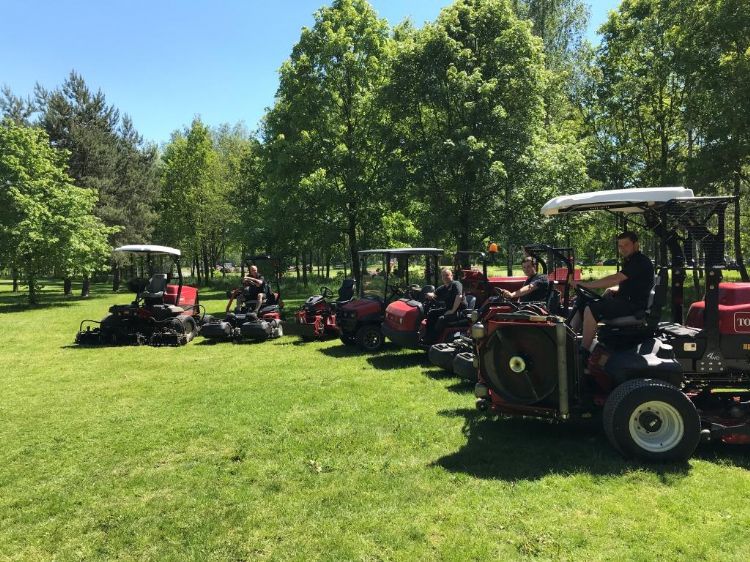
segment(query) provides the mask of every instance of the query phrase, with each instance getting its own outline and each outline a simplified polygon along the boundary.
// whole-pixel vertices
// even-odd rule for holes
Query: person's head
[[[256,265],[251,265],[249,268],[249,276],[255,278],[259,277],[258,276],[258,269]]]
[[[441,272],[441,277],[444,284],[447,285],[453,281],[453,274],[452,270],[448,268],[444,268]]]
[[[522,262],[522,269],[524,273],[527,277],[531,277],[537,273],[538,263],[537,259],[532,256],[526,256]]]
[[[639,250],[638,236],[635,232],[629,231],[621,232],[617,237],[618,252],[623,258],[627,258]]]

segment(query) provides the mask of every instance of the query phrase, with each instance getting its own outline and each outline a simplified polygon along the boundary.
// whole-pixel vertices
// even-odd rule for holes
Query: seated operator
[[[513,292],[503,289],[499,290],[500,294],[508,299],[516,299],[520,302],[531,302],[546,301],[549,294],[550,286],[550,282],[547,275],[538,272],[538,260],[532,256],[526,256],[522,262],[522,268],[527,277],[521,288]]]
[[[609,289],[603,298],[588,303],[583,314],[582,347],[590,352],[597,330],[597,325],[600,320],[632,315],[647,308],[650,293],[654,283],[654,267],[650,259],[640,252],[637,233],[629,231],[617,235],[618,252],[623,257],[622,270],[595,281],[575,283],[587,289]]]
[[[425,295],[427,299],[435,301],[436,307],[429,311],[427,315],[427,321],[425,338],[428,342],[433,341],[448,322],[457,320],[457,312],[465,306],[462,285],[459,281],[453,279],[453,274],[450,269],[444,268],[441,273],[443,284],[434,291]]]

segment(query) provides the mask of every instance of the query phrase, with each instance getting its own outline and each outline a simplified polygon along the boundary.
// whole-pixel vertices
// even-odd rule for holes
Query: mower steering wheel
[[[577,284],[575,288],[575,292],[577,296],[581,297],[583,299],[591,301],[600,300],[601,296],[593,291],[578,284]]]
[[[321,296],[325,299],[328,299],[333,297],[334,295],[333,291],[329,287],[323,286],[321,286],[320,289]]]

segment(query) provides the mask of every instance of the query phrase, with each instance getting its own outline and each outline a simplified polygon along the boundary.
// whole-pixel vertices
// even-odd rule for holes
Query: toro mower
[[[505,298],[500,292],[504,289],[510,291],[516,290],[527,281],[526,277],[488,278],[486,274],[486,259],[481,255],[485,264],[482,272],[474,270],[461,270],[462,279],[469,279],[465,285],[467,294],[492,295],[482,300],[476,308],[478,320],[482,320],[489,314],[497,312],[525,312],[545,315],[554,314],[567,316],[569,309],[569,291],[571,279],[580,277],[580,270],[575,270],[573,253],[571,248],[557,248],[543,244],[531,244],[523,247],[525,256],[530,256],[536,260],[540,275],[546,275],[549,280],[544,296],[531,294],[516,301]],[[443,335],[443,340],[429,346],[428,355],[431,363],[464,379],[476,381],[476,370],[473,359],[473,346],[469,334],[470,321],[468,317],[458,333],[454,331]],[[466,313],[471,316],[471,309]]]
[[[443,250],[435,248],[398,248],[367,250],[358,252],[361,264],[361,279],[359,297],[339,307],[336,316],[336,325],[339,330],[341,341],[347,345],[357,345],[363,350],[369,352],[377,351],[383,346],[384,337],[381,328],[384,319],[386,307],[395,300],[403,296],[421,304],[426,293],[434,291],[437,283],[439,257],[443,255]],[[368,261],[376,259],[379,266],[373,271],[368,271]],[[410,260],[416,259],[411,264],[415,271],[410,272]],[[425,281],[424,285],[415,283]]]
[[[128,245],[114,249],[115,252],[128,253],[145,258],[145,265],[151,276],[148,280],[137,278],[130,281],[127,286],[135,293],[135,300],[128,305],[111,305],[108,315],[100,321],[82,320],[75,341],[81,345],[138,345],[147,344],[156,346],[169,345],[174,346],[187,344],[198,332],[199,309],[197,288],[184,285],[180,263],[180,250],[156,245]],[[178,285],[168,284],[169,273],[154,273],[156,264],[154,259],[165,256],[172,260],[168,272],[176,268]]]
[[[554,198],[543,205],[542,214],[548,216],[587,211],[606,211],[652,232],[660,244],[653,286],[645,309],[627,316],[599,322],[597,343],[589,356],[580,350],[580,337],[563,317],[524,311],[490,310],[480,322],[478,313],[472,316],[473,361],[479,378],[475,388],[477,408],[509,416],[527,416],[564,420],[600,417],[610,443],[625,456],[658,461],[684,460],[690,457],[701,440],[719,440],[729,443],[750,443],[750,329],[744,319],[750,318],[750,282],[721,283],[724,269],[725,208],[736,200],[732,197],[696,197],[690,188],[645,188],[594,192]],[[695,256],[705,255],[704,271],[705,287],[704,299],[692,305],[686,325],[683,321],[683,284],[687,270],[701,267]],[[599,296],[577,285],[575,310],[582,308],[582,302]],[[669,302],[671,321],[662,321],[662,307]]]
[[[336,337],[340,335],[336,322],[336,312],[338,308],[349,302],[353,298],[355,290],[355,281],[351,279],[345,279],[338,291],[338,298],[332,301],[334,294],[332,290],[326,286],[320,287],[320,294],[310,296],[296,312],[293,324],[287,324],[287,333],[301,336],[305,340],[323,339],[329,337]]]
[[[284,304],[281,299],[278,275],[276,276],[277,286],[276,292],[272,291],[269,283],[258,276],[255,262],[261,260],[271,260],[270,256],[260,255],[247,258],[249,275],[243,279],[243,286],[227,292],[228,301],[226,317],[222,320],[207,315],[200,329],[200,334],[209,341],[228,341],[239,342],[244,340],[260,342],[281,337],[284,333],[280,314]],[[237,304],[234,311],[229,311],[235,300]],[[262,301],[258,309],[258,301]]]

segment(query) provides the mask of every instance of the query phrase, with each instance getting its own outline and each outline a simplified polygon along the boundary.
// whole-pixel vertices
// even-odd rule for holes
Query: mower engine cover
[[[390,303],[386,309],[384,324],[393,330],[400,331],[408,331],[412,332],[418,330],[420,323],[424,316],[424,307],[419,301],[403,298]]]
[[[377,297],[369,296],[351,301],[342,306],[338,309],[336,317],[337,325],[342,329],[346,331],[351,331],[355,330],[358,322],[377,318],[382,315],[383,309],[383,301]]]
[[[724,282],[719,284],[719,332],[724,335],[745,334],[750,334],[750,283],[732,282]],[[704,324],[705,301],[696,301],[690,307],[685,324],[690,327],[703,328]]]

